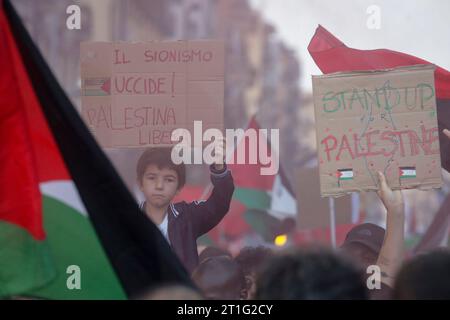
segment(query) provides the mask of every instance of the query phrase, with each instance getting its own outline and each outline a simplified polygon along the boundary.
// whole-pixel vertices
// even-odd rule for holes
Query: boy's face
[[[143,193],[147,202],[154,207],[159,208],[167,207],[178,192],[178,175],[173,169],[165,168],[159,169],[156,165],[152,164],[148,165],[140,182],[140,189]]]

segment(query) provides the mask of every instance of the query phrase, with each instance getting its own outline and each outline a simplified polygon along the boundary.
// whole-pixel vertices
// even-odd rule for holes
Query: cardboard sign
[[[193,124],[196,119],[202,121],[203,129],[214,128],[223,130],[224,78],[224,45],[222,41],[200,41],[147,42],[137,43],[115,42],[81,42],[82,116],[102,147],[134,147],[171,145],[171,134],[174,129],[183,128],[190,130],[193,137]]]
[[[339,196],[353,191],[374,190],[378,189],[377,171],[383,172],[387,178],[389,186],[393,189],[418,188],[427,189],[440,187],[442,183],[434,81],[434,66],[425,66],[421,65],[387,70],[344,73],[338,73],[313,77],[313,94],[315,111],[317,144],[320,173],[321,196]]]
[[[317,168],[304,168],[297,170],[297,198],[298,218],[297,225],[300,230],[304,230],[330,227],[330,209],[328,199],[321,198],[319,182],[319,169]],[[355,223],[359,218],[359,199],[352,200],[352,196],[346,196],[335,200],[336,225],[348,224]]]

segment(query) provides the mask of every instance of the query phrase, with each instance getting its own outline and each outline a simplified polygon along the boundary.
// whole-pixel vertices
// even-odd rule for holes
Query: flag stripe
[[[25,115],[28,120],[27,124],[31,133],[29,138],[31,142],[30,148],[36,156],[34,158],[38,178],[40,182],[55,180],[71,179],[54,140],[48,126],[36,95],[34,91],[26,69],[23,63],[14,38],[11,32],[9,25],[6,25],[6,39],[11,51],[12,60],[10,65],[14,66],[16,78],[20,88],[19,93],[24,104]],[[7,9],[9,3],[8,1],[3,1],[4,5]]]
[[[270,197],[267,192],[254,189],[242,188],[236,188],[232,197],[238,200],[248,208],[267,210],[270,206]]]
[[[49,247],[46,241],[38,241],[31,236],[25,229],[15,224],[2,221],[0,221],[0,241],[1,245],[0,250],[0,297],[5,297],[23,294],[23,293],[43,286],[54,280],[56,273],[51,256]]]
[[[8,24],[4,13],[0,10],[0,57],[2,64],[0,79],[0,162],[2,166],[0,170],[0,193],[4,201],[0,201],[0,221],[7,221],[18,225],[26,230],[37,240],[43,240],[45,235],[42,225],[42,214],[40,193],[38,187],[38,178],[35,173],[35,159],[30,142],[31,137],[24,109],[24,103],[20,94],[21,89],[12,63],[7,63],[13,59],[14,47],[10,40]]]
[[[96,236],[93,228],[87,217],[83,215],[79,211],[63,202],[50,196],[43,195],[44,227],[48,234],[47,241],[52,253],[57,271],[57,277],[47,286],[34,290],[26,291],[27,295],[51,299],[125,299],[126,296]],[[81,273],[81,290],[69,290],[66,283],[69,275],[65,272],[70,265],[76,265],[80,267]]]
[[[77,210],[81,214],[87,216],[87,210],[84,205],[73,182],[70,180],[66,180],[64,181],[54,181],[42,183],[40,185],[40,189],[43,194],[50,196],[63,202]]]

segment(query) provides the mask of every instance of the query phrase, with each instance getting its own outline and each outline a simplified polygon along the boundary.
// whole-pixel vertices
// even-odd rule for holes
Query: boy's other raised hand
[[[224,166],[226,149],[226,142],[224,138],[222,138],[215,141],[215,150],[214,148],[215,156],[216,160],[214,164],[214,168],[219,171],[223,170]]]

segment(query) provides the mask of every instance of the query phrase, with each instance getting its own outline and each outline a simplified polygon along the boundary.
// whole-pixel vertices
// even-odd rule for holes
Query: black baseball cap
[[[348,233],[341,247],[343,247],[351,243],[358,243],[363,245],[374,251],[375,253],[379,253],[383,244],[385,233],[385,229],[381,227],[371,223],[363,223],[352,228]]]

